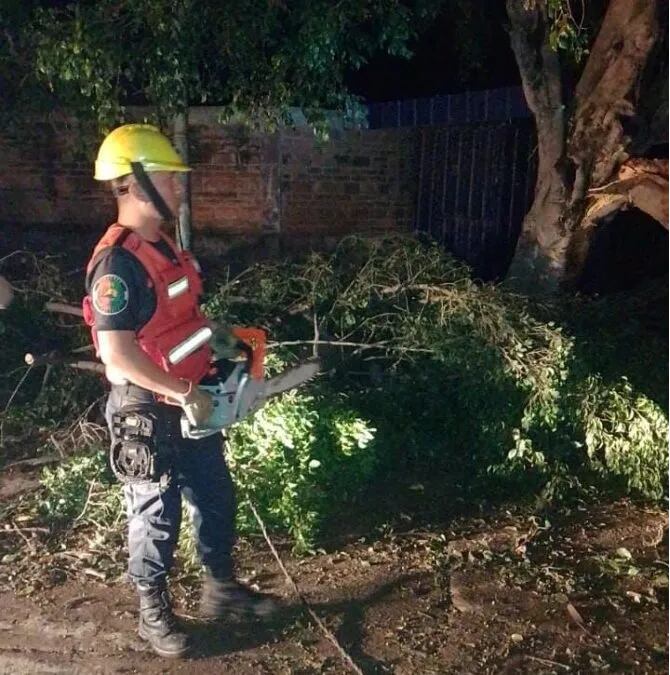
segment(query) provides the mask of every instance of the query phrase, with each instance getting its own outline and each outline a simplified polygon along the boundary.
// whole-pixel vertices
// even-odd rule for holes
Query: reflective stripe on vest
[[[108,229],[96,246],[87,267],[87,275],[91,274],[98,255],[105,249],[116,245],[121,246],[135,256],[143,266],[149,278],[149,286],[155,289],[156,307],[150,319],[136,333],[138,345],[159,368],[179,378],[199,382],[211,369],[211,350],[206,343],[212,335],[207,320],[199,310],[198,297],[202,291],[201,281],[188,253],[178,252],[169,237],[161,237],[174,252],[177,261],[172,261],[134,232],[115,224]],[[93,340],[97,346],[97,334],[92,307],[88,307],[90,316],[87,322],[91,327]],[[91,305],[91,299],[87,296],[85,304]]]
[[[168,297],[171,299],[177,297],[187,291],[189,287],[189,283],[188,278],[185,276],[167,285],[167,289]]]
[[[208,342],[212,335],[212,330],[207,326],[201,328],[180,343],[169,352],[168,357],[170,363],[174,365],[180,362],[203,345]]]

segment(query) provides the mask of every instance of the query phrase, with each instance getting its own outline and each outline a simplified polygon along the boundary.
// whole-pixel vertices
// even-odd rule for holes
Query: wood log
[[[47,302],[45,305],[45,309],[48,311],[58,313],[62,313],[80,317],[84,318],[83,317],[83,311],[81,307],[58,302]]]
[[[84,360],[80,360],[77,356],[71,355],[63,355],[56,352],[50,352],[46,354],[37,356],[31,353],[26,353],[24,357],[25,362],[29,365],[36,367],[44,365],[53,365],[60,364],[75,368],[82,370],[87,370],[103,374],[105,373],[105,366],[101,363]]]

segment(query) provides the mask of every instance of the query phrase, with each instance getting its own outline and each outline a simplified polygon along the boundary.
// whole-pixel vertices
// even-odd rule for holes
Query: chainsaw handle
[[[263,329],[257,328],[232,327],[231,332],[236,339],[246,345],[245,352],[249,355],[248,349],[252,351],[249,360],[249,365],[248,369],[251,378],[257,380],[263,380],[264,376],[264,365],[266,349],[266,333]]]

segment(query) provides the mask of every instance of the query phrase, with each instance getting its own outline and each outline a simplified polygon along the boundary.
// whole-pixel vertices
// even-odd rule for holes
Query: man
[[[200,609],[207,618],[222,618],[231,613],[263,617],[274,609],[273,603],[234,581],[232,557],[235,506],[232,482],[222,452],[221,434],[198,440],[181,438],[178,421],[183,412],[194,426],[207,421],[214,403],[197,385],[215,372],[211,326],[199,310],[200,276],[193,257],[182,251],[160,230],[163,222],[172,220],[180,202],[179,174],[189,170],[161,131],[150,125],[128,124],[113,130],[101,144],[95,166],[95,180],[109,181],[118,204],[118,217],[94,249],[87,271],[87,295],[84,301],[84,313],[111,386],[106,412],[114,446],[125,452],[120,431],[139,412],[151,427],[151,458],[138,461],[133,445],[118,463],[156,468],[149,479],[123,481],[128,515],[129,577],[136,585],[140,600],[139,634],[162,656],[182,656],[188,649],[188,638],[175,621],[165,583],[179,534],[182,494],[190,506],[199,555],[206,570]]]

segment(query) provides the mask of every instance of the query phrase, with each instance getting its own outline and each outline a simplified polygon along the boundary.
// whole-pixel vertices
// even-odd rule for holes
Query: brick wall
[[[114,205],[111,195],[104,186],[92,180],[92,163],[82,158],[79,137],[66,130],[64,125],[33,122],[17,134],[0,134],[0,155],[3,161],[0,167],[0,223],[21,225],[32,224],[68,224],[84,226],[109,219]]]
[[[254,238],[270,233],[281,235],[281,240],[320,246],[351,232],[374,233],[409,228],[414,208],[414,130],[334,130],[330,141],[318,141],[307,128],[284,129],[272,135],[249,135],[241,128],[219,126],[216,120],[217,109],[193,108],[190,114],[190,162],[192,166],[193,223],[197,231]],[[44,123],[32,125],[18,136],[0,135],[3,165],[0,169],[0,223],[20,225],[65,225],[97,229],[114,218],[114,203],[107,187],[92,180],[92,160],[78,152],[80,140],[64,127]]]
[[[306,237],[312,240],[334,239],[353,232],[378,233],[409,228],[413,217],[415,184],[414,173],[415,153],[414,132],[405,130],[354,130],[339,132],[338,137],[327,142],[318,142],[309,131],[282,132],[280,147],[280,216],[282,233],[290,239],[294,237]]]

